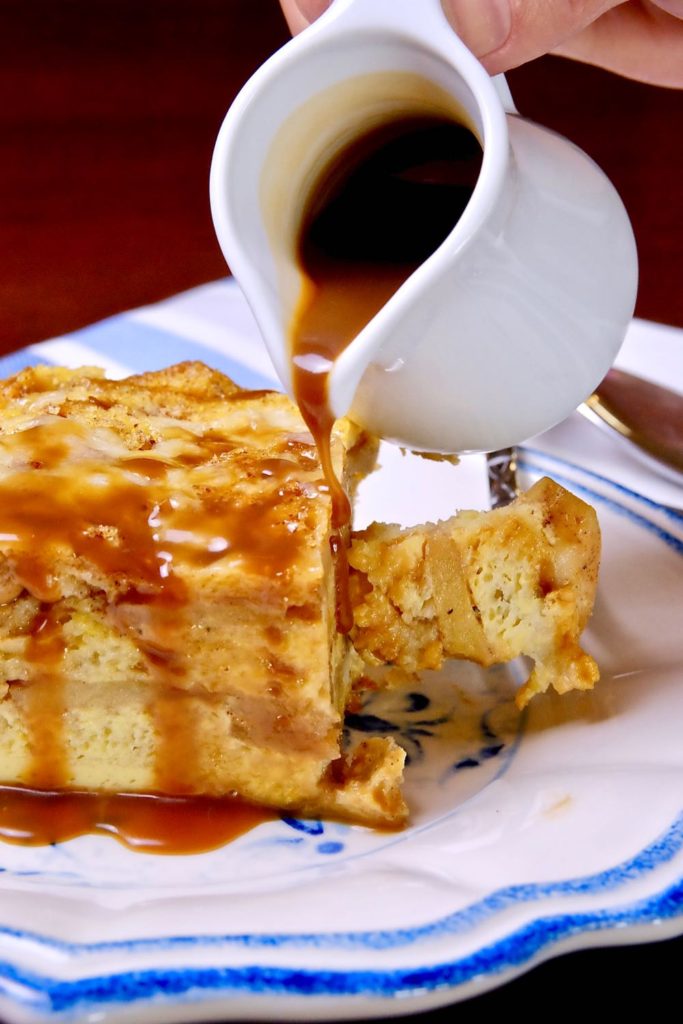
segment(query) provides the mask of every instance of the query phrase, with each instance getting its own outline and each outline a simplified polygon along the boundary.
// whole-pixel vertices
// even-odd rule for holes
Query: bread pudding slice
[[[373,739],[346,759],[340,749],[341,726],[350,685],[350,643],[336,631],[334,584],[330,551],[330,506],[312,441],[290,399],[275,392],[247,392],[202,364],[189,363],[119,381],[106,380],[97,369],[29,368],[0,386],[0,783],[44,789],[138,793],[236,795],[266,806],[346,817],[374,825],[401,824],[406,812],[399,788],[404,753],[389,739]],[[333,455],[337,471],[348,487],[372,460],[373,445],[347,422],[334,433]]]
[[[412,674],[456,656],[488,665],[524,654],[534,659],[534,670],[518,698],[520,705],[550,685],[559,691],[593,686],[598,669],[577,642],[592,608],[599,557],[599,533],[594,510],[551,481],[543,479],[513,505],[490,513],[462,512],[446,522],[407,529],[376,524],[352,536],[349,583],[355,624],[349,638],[338,633],[331,547],[331,503],[312,440],[290,399],[275,392],[248,392],[201,364],[191,363],[114,382],[94,369],[33,368],[0,385],[0,784],[54,790],[220,796],[235,795],[265,806],[383,826],[401,825],[408,814],[400,790],[404,753],[391,738],[371,738],[346,755],[340,747],[344,710],[359,676],[380,670]],[[353,425],[343,421],[334,432],[332,450],[335,469],[349,490],[374,462],[375,445]]]
[[[440,667],[445,658],[467,658],[486,666],[525,655],[534,660],[533,672],[516,697],[520,708],[551,685],[557,692],[592,688],[599,676],[595,661],[580,648],[579,639],[594,605],[600,555],[600,532],[595,510],[554,482],[545,477],[509,506],[488,512],[463,512],[442,523],[408,529],[377,524],[355,535],[349,557],[354,620],[353,643],[371,668],[389,664],[409,673]]]

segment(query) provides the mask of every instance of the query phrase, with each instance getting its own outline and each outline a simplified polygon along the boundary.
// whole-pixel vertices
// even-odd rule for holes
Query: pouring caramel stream
[[[350,631],[353,621],[346,583],[348,572],[345,560],[351,514],[350,502],[335,472],[331,452],[331,434],[335,418],[329,404],[329,378],[336,359],[414,271],[447,237],[467,204],[477,180],[482,156],[478,140],[466,126],[445,117],[430,114],[401,117],[372,128],[341,150],[322,173],[311,194],[299,230],[296,255],[302,279],[301,294],[290,329],[291,372],[295,399],[315,440],[332,503],[332,546],[337,586],[337,627],[342,634]]]

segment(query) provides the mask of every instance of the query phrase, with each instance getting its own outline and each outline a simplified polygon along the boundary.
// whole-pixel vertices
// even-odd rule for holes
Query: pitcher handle
[[[504,74],[500,74],[492,76],[491,80],[506,113],[515,115],[519,114],[511,94],[510,89]]]

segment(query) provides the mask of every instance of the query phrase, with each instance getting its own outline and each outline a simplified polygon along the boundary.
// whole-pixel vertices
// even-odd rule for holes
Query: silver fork
[[[521,494],[518,478],[517,449],[513,448],[507,448],[486,454],[489,489],[492,510],[509,504]]]

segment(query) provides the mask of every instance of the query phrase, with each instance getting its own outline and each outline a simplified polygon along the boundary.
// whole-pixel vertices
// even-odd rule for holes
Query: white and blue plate
[[[351,731],[394,735],[409,753],[406,794],[413,813],[410,827],[400,833],[381,833],[343,824],[285,818],[263,824],[215,853],[177,857],[132,853],[108,837],[86,837],[49,848],[0,845],[0,1018],[8,1022],[177,1022],[256,1019],[291,1020],[394,1016],[451,1003],[499,985],[548,957],[591,946],[658,939],[683,933],[683,618],[683,513],[674,509],[675,485],[653,483],[640,468],[618,469],[615,481],[595,454],[605,442],[588,424],[572,424],[536,441],[521,456],[526,481],[548,474],[597,507],[603,533],[603,561],[598,600],[584,643],[601,665],[602,679],[594,693],[539,697],[519,716],[511,699],[520,677],[517,665],[485,671],[464,663],[426,677],[418,690],[375,696],[347,721]],[[113,373],[154,368],[184,358],[203,358],[247,385],[262,385],[273,379],[244,303],[235,288],[225,282],[15,354],[4,366],[6,372],[37,361],[104,365]],[[462,504],[457,473],[476,489],[476,469],[440,468],[438,480],[411,482],[427,463],[397,465],[388,454],[385,467],[367,490],[361,514],[404,519],[445,514],[444,503]],[[644,487],[635,487],[629,473],[642,475]]]

